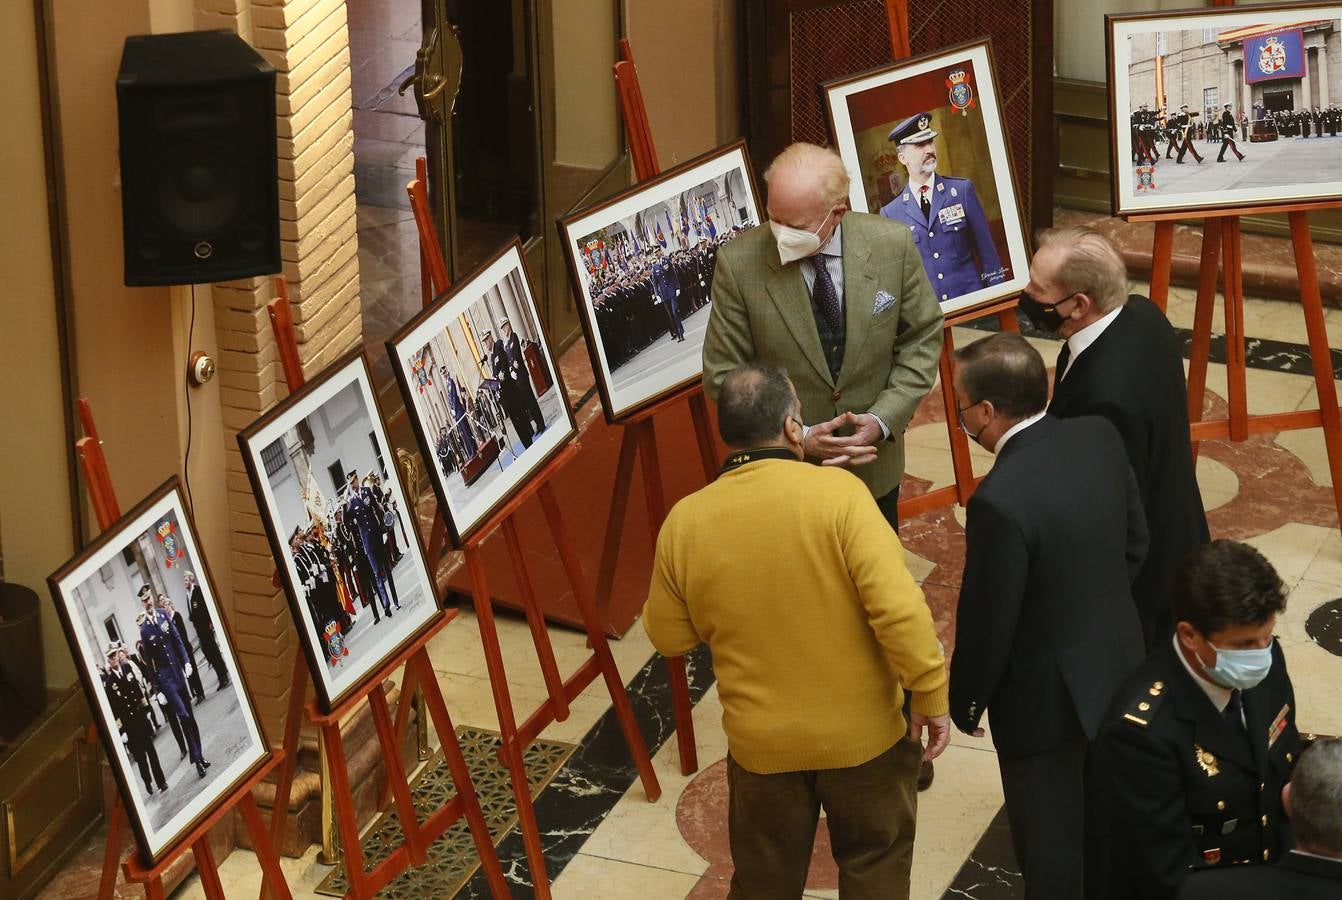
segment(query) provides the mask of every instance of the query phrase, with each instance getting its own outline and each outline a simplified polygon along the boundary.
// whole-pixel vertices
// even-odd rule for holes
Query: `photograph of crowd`
[[[153,860],[270,754],[242,682],[240,672],[175,479],[109,530],[83,554],[51,577],[50,584],[123,796],[146,855]]]
[[[1028,281],[1028,253],[1001,115],[990,45],[986,40],[909,60],[823,85],[836,147],[853,177],[849,205],[855,211],[875,213],[908,227],[935,293],[946,313],[968,309],[1018,293]]]
[[[320,696],[332,706],[432,618],[438,606],[418,538],[413,502],[407,502],[393,455],[372,394],[365,360],[358,353],[349,355],[238,437],[271,542],[286,578],[293,611]]]
[[[546,336],[542,329],[518,241],[511,243],[474,274],[462,280],[387,343],[406,404],[454,540],[460,541],[576,431]]]
[[[1115,213],[1174,211],[1336,199],[1342,191],[1342,66],[1327,64],[1342,57],[1342,6],[1287,6],[1236,12],[1232,8],[1161,15],[1116,15],[1107,17]]]
[[[568,259],[608,420],[615,421],[674,388],[700,377],[703,336],[708,322],[713,272],[718,249],[738,234],[761,223],[745,146],[738,143],[686,164],[595,207],[574,213],[561,222]]]

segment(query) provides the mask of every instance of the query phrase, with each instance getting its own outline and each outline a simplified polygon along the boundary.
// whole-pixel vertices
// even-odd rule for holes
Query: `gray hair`
[[[1320,854],[1342,857],[1342,738],[1320,738],[1301,756],[1292,775],[1290,795],[1291,821],[1298,845],[1303,849]]]
[[[1084,293],[1093,298],[1098,312],[1107,313],[1123,305],[1127,297],[1127,270],[1123,258],[1107,237],[1090,227],[1075,226],[1043,230],[1036,235],[1040,248],[1055,244],[1062,253],[1058,277],[1067,294]]]
[[[776,156],[765,171],[763,177],[767,185],[776,177],[809,177],[814,179],[821,198],[830,206],[847,201],[849,195],[850,177],[841,157],[834,149],[806,142],[797,142],[788,146]]]

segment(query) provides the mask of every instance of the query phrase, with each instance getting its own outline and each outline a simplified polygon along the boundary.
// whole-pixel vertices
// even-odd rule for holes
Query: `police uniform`
[[[902,192],[880,209],[880,215],[908,226],[936,297],[943,303],[1003,281],[1006,277],[982,206],[969,179],[935,175],[927,187],[928,212],[924,211],[920,192],[907,183]],[[888,138],[901,146],[924,143],[934,140],[938,133],[930,128],[931,114],[921,113],[904,121],[889,133]]]
[[[103,681],[110,707],[126,738],[126,750],[139,769],[147,794],[152,795],[155,783],[162,792],[168,787],[154,744],[154,730],[149,721],[149,700],[144,687],[127,662],[118,666],[110,664]],[[121,651],[115,646],[108,650],[109,658]]]
[[[1274,863],[1293,845],[1288,822],[1280,795],[1303,748],[1295,720],[1295,699],[1279,643],[1272,646],[1272,669],[1258,686],[1239,693],[1243,717],[1236,712],[1233,698],[1224,712],[1218,710],[1171,642],[1153,652],[1117,693],[1109,718],[1093,748],[1096,782],[1107,807],[1108,834],[1103,837],[1112,849],[1111,871],[1105,881],[1112,885],[1112,900],[1171,898],[1192,871],[1229,865]]]
[[[384,613],[389,619],[392,615],[392,604],[400,608],[399,600],[395,593],[395,586],[383,537],[385,533],[385,526],[377,512],[371,490],[367,486],[351,491],[344,508],[344,520],[357,533],[364,556],[368,562],[369,570],[375,593],[382,601]]]
[[[190,706],[184,669],[190,662],[169,616],[161,609],[147,614],[140,628],[141,650],[152,672],[154,684],[166,700],[169,715],[175,716],[180,722],[190,759],[202,777],[208,764],[203,757],[198,727]]]

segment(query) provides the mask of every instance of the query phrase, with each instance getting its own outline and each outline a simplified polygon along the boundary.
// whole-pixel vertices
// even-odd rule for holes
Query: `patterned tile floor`
[[[726,848],[721,710],[706,653],[695,656],[692,674],[700,771],[691,777],[680,776],[678,754],[670,730],[664,670],[638,626],[612,645],[651,749],[664,796],[649,805],[624,753],[599,680],[574,702],[571,719],[548,728],[544,737],[579,746],[536,803],[556,896],[563,898],[724,898],[731,867]],[[1197,468],[1214,535],[1248,540],[1269,556],[1293,590],[1278,631],[1292,668],[1302,728],[1342,734],[1342,707],[1335,702],[1342,676],[1342,548],[1322,433],[1312,430],[1253,437],[1244,443],[1206,442]],[[991,742],[958,735],[938,765],[934,788],[921,797],[913,881],[915,898],[1020,896],[1000,811],[1002,792]],[[1246,302],[1247,329],[1258,340],[1250,347],[1249,402],[1251,413],[1304,409],[1315,402],[1304,349],[1304,327],[1297,305],[1252,299]],[[909,522],[905,534],[911,568],[923,587],[947,646],[953,645],[953,611],[963,557],[963,509],[943,509]],[[497,729],[474,617],[466,611],[431,644],[431,656],[454,719],[460,725]],[[948,484],[951,474],[943,411],[929,401],[909,427],[907,491]],[[518,707],[540,702],[544,689],[525,623],[509,616],[500,622],[511,691]],[[284,864],[296,896],[307,897],[330,870],[315,863],[315,851]],[[230,896],[256,885],[254,860],[247,852],[236,852],[222,866]],[[528,896],[530,879],[515,830],[499,848],[519,896]],[[570,671],[587,655],[581,635],[557,628],[552,633],[561,670]],[[836,897],[834,867],[819,845],[813,861],[808,896]],[[1175,288],[1168,313],[1176,327],[1190,327],[1192,293]],[[1224,410],[1225,369],[1214,362],[1208,379],[1210,415]],[[1327,314],[1334,345],[1342,346],[1342,310]],[[1032,338],[1050,362],[1057,354],[1057,341]],[[579,346],[564,359],[565,371],[585,365]],[[460,896],[487,896],[478,876]],[[975,452],[976,470],[986,471],[992,458]],[[981,333],[960,328],[956,343],[972,340]],[[183,887],[180,896],[201,896],[194,881]]]

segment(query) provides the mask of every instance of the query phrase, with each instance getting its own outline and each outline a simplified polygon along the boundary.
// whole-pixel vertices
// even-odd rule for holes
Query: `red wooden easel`
[[[659,799],[661,790],[593,599],[588,589],[577,556],[567,534],[550,479],[578,454],[579,446],[572,442],[531,477],[527,485],[488,519],[462,544],[501,734],[500,760],[508,768],[535,896],[544,900],[552,895],[525,768],[524,751],[551,722],[567,720],[570,703],[599,675],[604,678],[619,724],[650,803]],[[565,680],[559,673],[541,607],[530,580],[514,517],[519,508],[534,496],[538,497],[578,606],[592,655]],[[482,543],[501,528],[548,694],[547,699],[518,726],[512,702],[481,550]],[[421,256],[435,295],[448,288],[448,275],[429,208],[425,181],[421,176],[406,186],[419,234]],[[440,510],[429,545],[429,558],[436,561],[446,543],[446,529]]]
[[[145,867],[137,852],[131,852],[121,866],[128,881],[141,884],[149,900],[164,900],[162,876],[189,847],[192,852],[205,894],[211,900],[224,900],[224,894],[207,832],[236,808],[240,809],[263,874],[263,881],[279,899],[291,896],[280,866],[277,853],[255,801],[252,790],[284,759],[284,751],[273,751],[271,757],[246,780],[218,802],[212,812],[203,819],[154,865]],[[121,512],[112,485],[88,398],[79,398],[78,406],[85,437],[76,440],[76,449],[100,530],[106,530],[120,518]],[[114,798],[107,822],[108,829],[98,894],[99,900],[110,900],[115,892],[117,864],[121,856],[121,830],[125,814],[120,795]]]
[[[304,705],[308,680],[302,652],[296,650],[285,736],[285,750],[296,753],[302,714],[322,731],[349,889],[346,897],[369,898],[409,867],[426,863],[426,848],[462,816],[466,818],[493,896],[500,898],[509,896],[502,870],[469,775],[469,771],[425,648],[429,640],[456,616],[456,611],[442,611],[434,624],[387,663],[358,690],[329,713],[320,713],[314,701]],[[339,724],[365,699],[369,702],[387,774],[382,806],[389,791],[395,802],[404,837],[402,845],[369,872],[364,869],[359,830]],[[417,690],[423,694],[458,794],[421,823],[416,814],[400,750],[412,698]],[[267,306],[283,369],[291,394],[303,385],[304,379],[293,329],[292,314],[284,279],[276,278],[276,298]],[[271,823],[272,833],[281,834],[287,817],[294,763],[290,762],[279,773]],[[394,727],[383,684],[400,667],[405,668]]]

